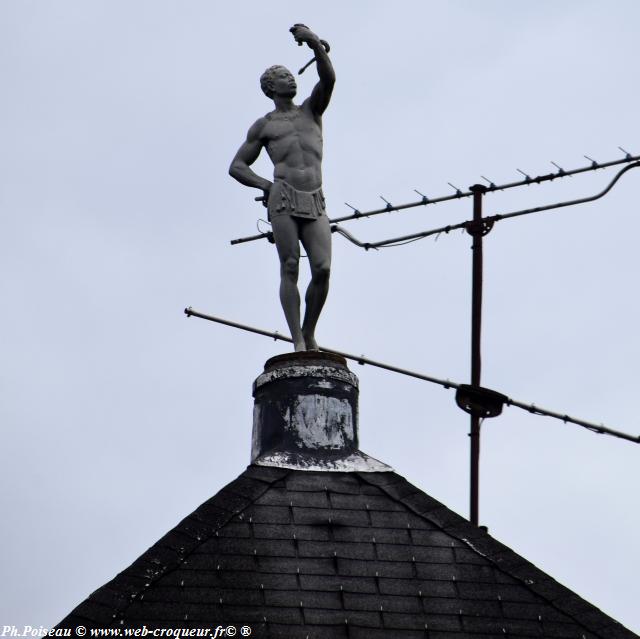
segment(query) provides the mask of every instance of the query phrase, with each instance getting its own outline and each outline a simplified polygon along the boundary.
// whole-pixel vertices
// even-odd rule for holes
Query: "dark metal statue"
[[[329,103],[335,81],[335,74],[327,53],[328,46],[305,25],[296,24],[290,30],[298,44],[306,43],[314,51],[319,79],[310,96],[299,106],[293,103],[297,88],[294,76],[284,66],[272,66],[265,71],[260,79],[262,91],[274,101],[275,109],[257,120],[250,128],[246,140],[239,149],[229,168],[230,175],[243,184],[263,191],[281,267],[280,298],[296,351],[317,350],[315,328],[328,291],[331,259],[331,233],[322,192],[321,162],[322,158],[322,116]],[[308,256],[311,270],[311,280],[305,296],[306,307],[302,325],[300,319],[300,297],[297,285],[301,242]],[[256,174],[250,167],[257,159],[264,146],[274,165],[274,178],[272,182]]]

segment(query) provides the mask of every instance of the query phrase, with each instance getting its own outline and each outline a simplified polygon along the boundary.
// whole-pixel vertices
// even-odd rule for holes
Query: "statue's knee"
[[[297,279],[298,275],[299,267],[299,260],[296,258],[286,258],[281,264],[281,270],[283,276],[291,279]]]
[[[312,273],[312,277],[318,282],[325,282],[329,280],[330,274],[330,263],[322,263],[315,266]]]

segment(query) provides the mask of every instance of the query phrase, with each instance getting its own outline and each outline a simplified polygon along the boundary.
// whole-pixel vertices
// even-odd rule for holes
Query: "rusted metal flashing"
[[[394,472],[393,468],[366,454],[361,451],[357,450],[347,455],[342,454],[332,455],[330,453],[318,454],[288,451],[272,451],[255,459],[252,463],[256,465],[284,468],[298,470],[337,472]]]

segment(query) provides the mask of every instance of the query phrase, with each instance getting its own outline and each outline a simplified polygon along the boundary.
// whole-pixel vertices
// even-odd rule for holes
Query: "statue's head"
[[[260,78],[261,89],[267,97],[273,99],[276,95],[293,98],[296,95],[297,87],[294,76],[286,67],[279,65],[275,65],[270,67],[264,72]]]

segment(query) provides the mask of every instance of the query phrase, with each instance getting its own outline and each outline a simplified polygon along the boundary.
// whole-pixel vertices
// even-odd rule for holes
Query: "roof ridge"
[[[492,563],[497,569],[518,581],[561,613],[569,617],[588,632],[592,633],[603,639],[639,639],[637,635],[605,613],[557,581],[513,550],[418,488],[396,473],[358,473],[359,478],[370,485],[377,487],[393,500],[405,506],[418,516],[434,525]],[[595,628],[584,621],[585,617],[590,618],[597,624]],[[529,578],[515,570],[516,567],[529,573]],[[542,578],[544,588],[532,577]],[[385,481],[394,477],[396,481]]]
[[[112,626],[140,596],[157,581],[186,563],[195,550],[214,536],[216,532],[236,516],[250,506],[275,484],[293,471],[289,469],[250,466],[234,480],[188,515],[150,547],[131,564],[108,582],[93,592],[55,627],[68,627],[80,618],[87,626],[87,621],[106,627]],[[103,614],[101,619],[85,616],[81,610],[85,604],[101,606],[112,614]],[[220,508],[222,502],[227,508]]]

